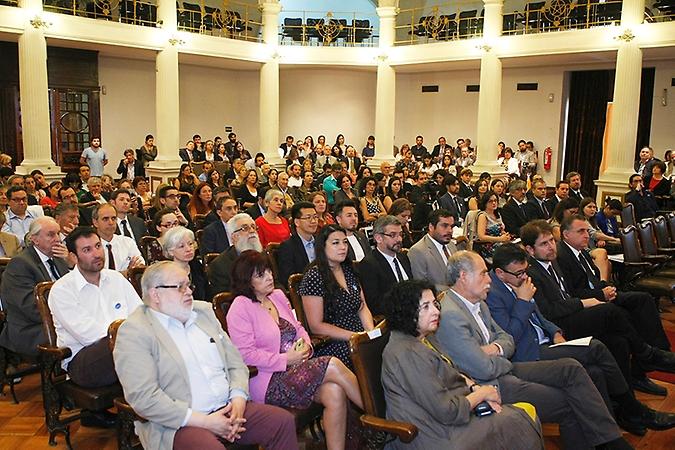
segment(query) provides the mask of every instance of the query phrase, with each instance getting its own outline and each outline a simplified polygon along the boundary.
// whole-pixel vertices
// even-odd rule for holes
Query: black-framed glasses
[[[527,270],[528,270],[530,266],[528,265],[526,268],[520,271],[516,272],[511,272],[505,269],[500,269],[504,272],[517,278],[519,278],[527,274]]]
[[[237,233],[241,231],[249,232],[256,231],[257,233],[258,227],[255,223],[250,223],[252,224],[246,224],[237,229],[234,230],[232,234]]]
[[[304,216],[299,217],[299,219],[304,220],[310,220],[308,221],[317,220],[317,221],[319,220],[319,216],[316,214],[312,215]]]
[[[401,232],[394,232],[392,233],[379,233],[379,234],[393,239],[401,237],[401,238],[403,237],[403,233]]]
[[[194,291],[194,285],[189,283],[182,283],[184,284],[166,285],[161,285],[155,286],[155,288],[166,289],[177,289],[179,293],[183,294],[187,291],[188,287],[191,291]]]

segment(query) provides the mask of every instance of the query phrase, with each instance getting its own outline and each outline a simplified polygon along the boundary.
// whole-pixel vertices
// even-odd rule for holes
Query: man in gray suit
[[[237,349],[223,331],[214,314],[210,303],[193,300],[188,273],[174,262],[162,261],[147,268],[142,279],[143,305],[137,308],[120,327],[114,351],[115,367],[124,390],[126,401],[148,422],[136,422],[136,429],[144,449],[222,449],[225,441],[241,444],[259,444],[268,449],[286,450],[298,448],[293,415],[278,407],[248,402],[248,370]]]
[[[565,449],[586,449],[601,445],[605,448],[620,449],[632,448],[621,436],[621,432],[587,373],[577,361],[567,358],[551,361],[512,363],[508,358],[514,353],[514,342],[512,337],[501,329],[491,317],[488,307],[484,302],[490,289],[491,282],[485,262],[478,254],[467,251],[459,251],[448,259],[448,282],[450,286],[442,301],[442,315],[436,338],[441,349],[451,357],[458,368],[481,384],[494,384],[498,386],[504,403],[527,402],[534,405],[542,422],[555,422],[560,424],[560,431]]]
[[[66,247],[61,241],[59,224],[52,218],[44,216],[35,219],[31,224],[28,231],[28,240],[32,243],[10,261],[2,277],[1,295],[3,306],[7,314],[7,321],[0,337],[0,345],[12,351],[30,356],[37,356],[37,345],[46,342],[42,329],[42,321],[35,302],[34,291],[36,284],[46,281],[55,281],[68,272],[69,268],[64,259],[68,254]]]
[[[443,209],[436,209],[429,214],[428,227],[428,233],[409,249],[408,255],[411,265],[413,279],[427,280],[433,283],[439,292],[448,289],[449,285],[447,278],[447,261],[451,255],[458,251],[452,240],[454,217],[450,211]]]

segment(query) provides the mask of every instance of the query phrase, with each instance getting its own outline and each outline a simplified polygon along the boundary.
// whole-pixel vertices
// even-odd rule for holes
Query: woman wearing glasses
[[[331,342],[316,351],[315,355],[329,355],[338,357],[348,368],[353,368],[349,353],[348,341],[352,334],[374,328],[372,315],[365,302],[364,294],[351,262],[347,257],[349,243],[344,229],[333,223],[322,228],[315,239],[315,260],[304,273],[298,292],[301,296],[308,323],[313,334],[331,337]]]
[[[192,289],[194,298],[199,299],[207,299],[206,295],[207,281],[201,264],[199,260],[195,258],[196,252],[196,243],[194,233],[190,230],[181,226],[176,226],[169,229],[163,234],[159,240],[162,247],[164,257],[177,263],[187,272],[190,282],[190,288]]]
[[[265,202],[267,209],[263,215],[255,220],[258,229],[258,233],[261,243],[264,249],[271,242],[280,243],[286,240],[290,237],[290,228],[287,219],[280,215],[284,206],[284,195],[281,191],[274,189],[269,189],[265,195]]]
[[[388,419],[412,423],[418,427],[420,431],[417,437],[408,445],[395,441],[390,444],[393,449],[470,448],[493,449],[543,449],[543,443],[540,424],[534,415],[534,407],[524,404],[523,409],[509,405],[502,405],[499,392],[494,386],[478,384],[458,371],[451,360],[434,345],[432,334],[437,330],[440,319],[440,305],[437,301],[433,285],[425,281],[409,280],[397,284],[396,288],[391,290],[384,303],[387,307],[385,314],[391,334],[382,356],[382,369],[381,378],[386,401]],[[481,417],[475,417],[474,408],[485,401],[495,413]]]
[[[328,449],[345,449],[348,399],[362,409],[362,402],[356,377],[339,359],[328,356],[312,358],[312,349],[309,336],[300,323],[295,319],[288,300],[282,290],[276,289],[269,257],[263,253],[245,250],[236,260],[232,269],[232,291],[236,296],[227,314],[228,333],[240,352],[246,364],[258,367],[258,375],[250,380],[250,393],[253,401],[288,408],[307,409],[313,401],[324,405],[323,420]]]

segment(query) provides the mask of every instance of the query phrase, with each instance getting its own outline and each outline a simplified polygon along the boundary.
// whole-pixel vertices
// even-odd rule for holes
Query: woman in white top
[[[519,177],[520,175],[520,171],[517,159],[513,157],[513,151],[510,147],[506,147],[504,151],[504,157],[499,159],[499,164],[504,167],[507,173],[512,176]]]

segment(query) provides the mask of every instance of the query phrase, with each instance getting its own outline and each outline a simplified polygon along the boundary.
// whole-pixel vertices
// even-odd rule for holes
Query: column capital
[[[395,6],[382,6],[376,8],[376,11],[380,19],[393,19],[397,16],[399,11],[397,7]]]
[[[389,7],[398,8],[399,4],[399,0],[378,0],[377,5],[379,10],[379,8]]]
[[[259,7],[262,13],[267,14],[279,14],[282,9],[282,5],[280,4],[278,0],[259,0]]]
[[[487,6],[503,6],[504,3],[503,0],[483,0],[484,5]]]

